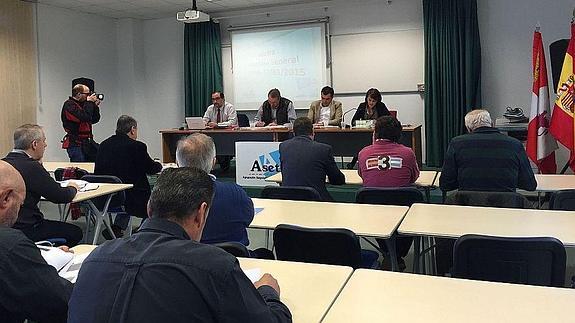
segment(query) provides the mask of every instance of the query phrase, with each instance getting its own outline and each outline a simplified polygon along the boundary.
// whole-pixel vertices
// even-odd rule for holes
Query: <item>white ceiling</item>
[[[36,2],[57,7],[72,9],[77,11],[115,18],[155,19],[156,18],[175,17],[177,11],[181,11],[191,7],[192,0],[25,0],[23,1]],[[248,9],[254,9],[294,4],[295,3],[312,3],[326,0],[310,0],[306,1],[290,0],[197,0],[197,4],[198,10],[212,14],[230,11]]]

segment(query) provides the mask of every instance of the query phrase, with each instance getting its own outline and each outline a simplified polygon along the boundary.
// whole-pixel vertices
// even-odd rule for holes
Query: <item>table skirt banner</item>
[[[245,186],[263,186],[276,185],[278,184],[267,182],[264,179],[281,171],[280,165],[279,142],[235,142],[236,170],[236,181],[238,185]]]

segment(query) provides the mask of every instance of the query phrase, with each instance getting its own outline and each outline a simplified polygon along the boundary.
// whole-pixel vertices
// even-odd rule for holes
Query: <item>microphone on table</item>
[[[350,109],[344,112],[342,116],[341,127],[341,129],[345,129],[347,126],[347,125],[344,120],[345,120],[345,115],[350,112],[353,111],[357,110],[357,108],[354,108]]]

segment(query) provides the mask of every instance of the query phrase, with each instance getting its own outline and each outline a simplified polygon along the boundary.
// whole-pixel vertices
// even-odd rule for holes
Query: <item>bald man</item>
[[[72,284],[59,276],[54,267],[47,264],[35,244],[22,233],[22,231],[11,228],[18,216],[18,211],[26,196],[26,190],[24,181],[19,172],[6,162],[0,160],[0,274],[0,317],[2,322],[9,323],[22,322],[26,319],[39,322],[66,322],[67,310],[67,304],[72,291]]]
[[[62,143],[62,148],[67,150],[71,162],[95,162],[96,156],[89,156],[83,151],[82,146],[86,146],[88,142],[93,139],[92,125],[100,121],[100,112],[99,108],[100,102],[96,96],[88,86],[81,84],[76,84],[72,90],[72,95],[64,102],[61,113],[61,118],[66,135]]]

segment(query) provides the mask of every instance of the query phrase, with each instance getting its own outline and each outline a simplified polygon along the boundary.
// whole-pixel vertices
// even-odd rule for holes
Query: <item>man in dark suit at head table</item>
[[[324,201],[332,201],[333,199],[326,189],[325,180],[327,175],[330,184],[337,185],[341,185],[345,183],[345,176],[339,169],[334,159],[331,146],[326,144],[316,142],[313,140],[314,136],[313,125],[310,119],[306,117],[301,117],[296,119],[293,126],[293,130],[295,137],[281,143],[279,147],[283,182],[282,185],[287,186],[304,186],[311,187],[317,190]]]

